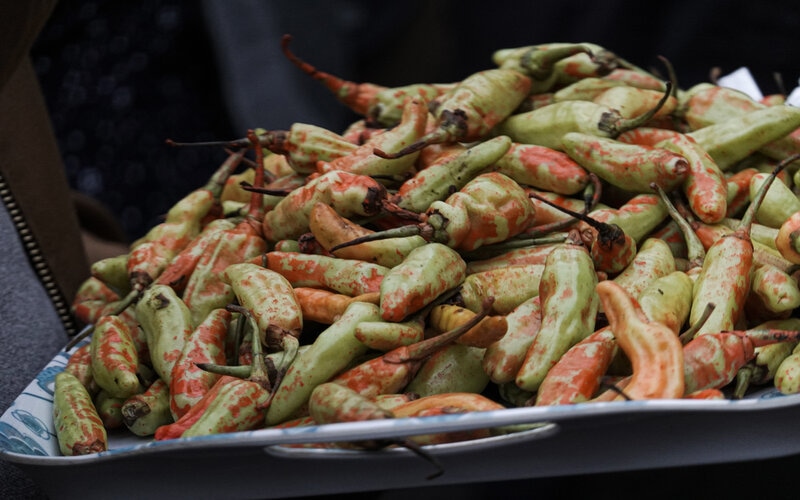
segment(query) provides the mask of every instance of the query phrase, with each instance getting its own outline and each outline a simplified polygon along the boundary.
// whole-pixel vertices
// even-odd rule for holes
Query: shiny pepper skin
[[[223,385],[218,393],[208,405],[200,417],[187,429],[183,433],[181,437],[201,436],[255,429],[264,426],[264,405],[269,401],[270,393],[255,381],[236,379]]]
[[[65,456],[71,456],[84,455],[106,451],[108,447],[106,431],[89,394],[79,380],[67,372],[60,372],[55,377],[53,412],[54,427],[60,451]]]
[[[516,384],[524,390],[535,392],[550,369],[569,348],[593,332],[599,305],[599,300],[595,288],[597,277],[591,257],[582,245],[566,244],[554,250],[547,257],[539,288],[539,294],[541,298],[542,322],[538,332],[527,352],[526,357],[516,377]]]

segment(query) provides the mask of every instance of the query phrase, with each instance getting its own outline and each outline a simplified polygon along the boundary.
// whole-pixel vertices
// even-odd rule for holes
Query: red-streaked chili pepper
[[[444,200],[455,192],[459,191],[469,182],[481,173],[502,160],[512,146],[510,139],[504,135],[478,143],[453,155],[443,155],[402,184],[394,195],[389,200],[404,209],[416,212],[423,212],[427,210],[432,202]]]
[[[691,137],[684,135],[676,135],[655,145],[656,148],[662,148],[682,156],[687,160],[689,167],[688,175],[682,186],[683,191],[694,214],[701,220],[708,223],[718,222],[725,217],[727,209],[727,187],[723,174],[712,158]]]
[[[249,262],[254,263],[262,259],[265,268],[280,275],[295,287],[299,286],[324,288],[352,296],[379,291],[381,284],[391,270],[390,268],[369,262],[352,259],[346,259],[323,255],[313,255],[295,252],[270,251],[260,257],[256,257]]]
[[[400,321],[429,304],[442,294],[461,285],[466,275],[466,263],[459,254],[448,246],[438,243],[430,243],[411,251],[403,262],[390,269],[383,278],[380,284],[380,311],[382,319],[389,321]]]
[[[234,228],[237,224],[233,219],[223,218],[208,223],[203,229],[183,250],[176,255],[155,281],[155,283],[172,286],[178,294],[183,294],[188,280],[195,270],[200,259],[209,251],[222,235],[224,231]]]
[[[368,141],[349,154],[327,162],[321,161],[317,163],[317,171],[323,173],[336,170],[365,175],[376,176],[396,176],[407,175],[413,171],[418,152],[404,156],[400,158],[388,159],[375,155],[373,150],[397,150],[412,144],[425,135],[427,122],[429,115],[425,100],[417,99],[410,99],[404,104],[402,117],[399,124],[378,134],[373,135]]]
[[[733,329],[740,316],[745,299],[750,289],[754,247],[749,235],[750,229],[757,211],[777,173],[790,163],[800,158],[800,154],[788,158],[777,165],[772,176],[760,188],[758,194],[753,200],[741,220],[740,226],[736,231],[717,240],[707,251],[703,266],[695,284],[694,296],[690,318],[690,324],[694,325],[707,304],[713,303],[716,307],[709,317],[697,331],[696,335]]]
[[[536,406],[567,404],[572,404],[590,400],[596,393],[601,384],[602,378],[615,355],[618,347],[614,334],[608,326],[596,331],[567,350],[548,372],[538,389],[536,393],[534,402]]]
[[[500,385],[514,382],[515,377],[523,363],[527,352],[535,337],[541,325],[541,298],[537,295],[520,304],[506,315],[507,332],[501,339],[486,348],[482,362],[482,367],[492,382]]]
[[[348,369],[332,378],[331,382],[344,386],[367,398],[372,398],[379,395],[397,393],[403,390],[419,371],[426,361],[438,351],[456,341],[487,316],[491,301],[487,300],[481,313],[474,315],[470,320],[447,332],[414,343],[406,346],[400,346],[385,353]]]
[[[617,110],[587,101],[561,101],[529,112],[512,115],[496,126],[494,133],[508,136],[515,142],[540,145],[563,152],[562,138],[567,132],[581,132],[596,136],[614,138],[625,131],[641,126],[654,116],[660,107],[669,97],[670,83],[659,104],[648,112],[631,119],[625,118]]]
[[[686,91],[680,113],[694,131],[736,117],[740,117],[766,107],[742,92],[725,87],[709,84],[699,84]],[[800,151],[800,131],[796,130],[760,148],[760,152],[776,160],[782,160]]]
[[[327,203],[341,215],[347,217],[358,215],[365,216],[378,214],[386,198],[386,188],[372,177],[340,171],[332,171],[314,178],[301,187],[295,189],[286,196],[270,211],[265,214],[262,226],[264,238],[268,241],[273,242],[285,239],[296,239],[309,230],[308,224],[309,214],[317,202]]]
[[[380,292],[372,292],[353,296],[324,289],[309,287],[294,287],[294,292],[301,309],[304,321],[307,320],[329,325],[333,323],[344,311],[350,303],[357,301],[369,302],[377,305],[379,302]]]
[[[193,331],[190,311],[172,288],[166,285],[153,284],[145,290],[135,308],[136,318],[145,334],[150,355],[150,360],[155,371],[166,383],[171,383],[172,369],[180,356],[186,341]]]
[[[490,257],[482,258],[478,257],[467,260],[467,274],[473,274],[509,266],[538,264],[543,265],[547,256],[552,250],[565,241],[566,236],[553,240],[546,238],[547,243],[536,241],[531,242],[526,246],[511,249]],[[489,249],[490,245],[482,248]],[[468,255],[472,258],[472,253]]]
[[[603,305],[603,309],[619,346],[631,361],[633,373],[629,382],[625,387],[625,393],[628,399],[645,399],[680,398],[685,394],[684,369],[684,355],[683,346],[675,333],[664,325],[648,320],[637,300],[616,283],[607,280],[597,284],[597,292]]]
[[[747,317],[752,320],[756,316],[756,310],[762,315],[776,317],[783,314],[789,314],[800,306],[800,291],[797,280],[788,273],[770,264],[755,264],[753,271],[751,283],[751,289],[746,300]]]
[[[128,325],[115,315],[107,315],[102,317],[97,321],[91,341],[92,377],[98,385],[113,397],[120,398],[128,398],[144,390],[137,376],[138,356]]]
[[[638,70],[620,67],[614,69],[609,73],[601,77],[604,80],[611,82],[616,82],[638,88],[654,90],[662,90],[663,86],[663,81],[651,74]]]
[[[219,395],[223,388],[227,385],[240,379],[234,376],[222,375],[214,385],[203,397],[198,403],[193,406],[179,419],[172,423],[162,425],[157,428],[154,434],[155,440],[159,441],[179,438],[193,424],[201,417],[208,407]]]
[[[309,223],[310,231],[319,245],[327,251],[340,244],[374,232],[337,213],[329,206],[323,203],[316,203],[310,214]],[[376,241],[341,248],[331,254],[342,259],[360,260],[391,268],[403,261],[411,250],[427,243],[421,236],[417,235]]]
[[[225,351],[225,344],[231,319],[231,313],[225,309],[217,309],[211,312],[193,331],[187,339],[180,356],[173,367],[169,387],[169,406],[173,417],[178,420],[188,409],[199,401],[202,397],[214,384],[219,376],[201,369],[197,367],[197,363],[213,363],[222,364],[226,362]]]
[[[262,343],[257,331],[261,329],[255,316],[245,307],[236,306],[235,310],[246,318],[252,339],[252,363],[249,376],[245,379],[236,379],[224,384],[216,395],[205,408],[201,416],[182,433],[181,437],[189,437],[247,430],[263,427],[266,410],[274,393],[265,360],[262,354]],[[199,406],[204,398],[195,405]]]
[[[800,211],[797,211],[787,218],[781,225],[775,239],[775,245],[782,257],[794,264],[800,264]]]
[[[291,39],[291,35],[284,35],[281,42],[283,53],[291,62],[305,73],[319,81],[352,111],[367,118],[371,122],[375,122],[382,126],[389,127],[396,125],[399,120],[404,100],[409,97],[420,97],[427,101],[435,99],[454,86],[454,84],[415,84],[394,88],[389,88],[381,85],[370,83],[358,83],[347,81],[320,70],[302,60],[289,50],[288,46]]]
[[[466,276],[459,291],[459,298],[466,308],[474,312],[479,311],[483,298],[490,295],[495,298],[492,308],[492,314],[506,314],[527,300],[539,294],[540,281],[546,264],[523,264],[503,267],[475,273]]]
[[[511,147],[506,154],[494,163],[494,169],[510,177],[522,185],[529,186],[557,194],[570,195],[577,193],[585,188],[590,182],[586,169],[571,158],[564,152],[533,144],[512,143]]]
[[[332,252],[346,245],[357,244],[378,239],[414,235],[418,234],[428,241],[437,242],[462,251],[469,251],[485,245],[506,240],[520,233],[532,224],[535,214],[534,206],[523,189],[514,181],[505,175],[495,172],[489,172],[477,176],[469,182],[459,191],[450,196],[444,201],[434,201],[421,217],[423,221],[415,225],[409,225],[379,232],[352,240],[346,244],[341,244],[331,249]]]
[[[315,386],[325,382],[348,366],[354,360],[366,353],[368,348],[354,337],[354,328],[362,321],[380,321],[380,310],[377,305],[364,302],[353,302],[335,322],[322,331],[308,348],[300,352],[289,367],[275,391],[266,416],[267,425],[274,425],[295,417],[306,403]]]
[[[170,410],[170,395],[168,383],[161,379],[157,379],[143,393],[133,396],[125,401],[121,408],[124,424],[130,432],[138,436],[153,436],[157,429],[173,422],[173,416]]]
[[[679,186],[685,181],[688,173],[688,163],[681,155],[658,148],[633,144],[627,144],[614,140],[577,132],[566,133],[562,140],[565,153],[581,166],[610,184],[633,193],[647,193],[651,182],[658,182],[665,190],[670,191]]]
[[[567,243],[555,249],[548,255],[539,285],[539,294],[541,298],[542,322],[515,380],[520,388],[532,392],[536,391],[549,370],[570,347],[589,335],[595,330],[594,326],[599,304],[595,286],[597,282],[597,275],[589,252],[581,245]]]
[[[91,353],[91,343],[87,343],[77,348],[70,356],[65,366],[64,371],[68,372],[75,376],[87,390],[92,397],[101,389],[93,379],[91,364],[92,360]]]
[[[295,337],[299,337],[302,331],[303,323],[302,311],[294,294],[291,283],[279,273],[252,263],[246,263],[230,264],[223,273],[223,280],[231,286],[238,303],[252,314],[258,325],[260,338],[262,342],[279,339],[286,333]]]
[[[644,193],[633,196],[617,208],[598,208],[588,213],[593,219],[610,224],[616,224],[629,236],[639,244],[668,217],[668,211],[657,194],[649,194]]]
[[[84,455],[106,451],[108,447],[107,435],[106,431],[88,392],[78,379],[70,373],[62,371],[55,375],[53,410],[53,416],[54,428],[60,452],[65,456],[73,456]]]
[[[445,142],[469,142],[484,139],[496,125],[508,117],[520,104],[529,92],[532,79],[515,70],[498,68],[480,71],[469,75],[445,93],[430,102],[429,108],[435,119],[434,129],[416,142],[395,152],[376,151],[376,155],[388,158],[396,158],[416,152],[428,145]]]
[[[755,347],[791,340],[797,340],[800,335],[800,331],[765,328],[761,329],[733,330],[722,332],[711,332],[695,337],[683,347],[684,356],[685,384],[686,394],[707,388],[721,388],[733,381],[738,371],[755,357]]]
[[[87,325],[95,323],[99,318],[104,308],[109,304],[119,300],[120,298],[118,294],[101,280],[91,275],[82,282],[77,291],[71,305],[71,311],[76,318],[82,323]]]

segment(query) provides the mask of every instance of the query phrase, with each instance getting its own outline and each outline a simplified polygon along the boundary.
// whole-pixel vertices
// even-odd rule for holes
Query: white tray
[[[456,415],[349,423],[289,429],[268,429],[206,437],[157,442],[122,431],[109,434],[110,451],[78,457],[60,457],[51,421],[53,376],[63,369],[71,352],[58,354],[0,418],[0,459],[16,464],[38,482],[50,498],[101,498],[149,495],[156,486],[159,497],[232,498],[277,498],[520,479],[731,462],[779,457],[800,453],[800,427],[794,424],[800,416],[800,395],[784,396],[769,389],[739,401],[715,400],[661,400],[522,408]],[[444,474],[428,480],[435,467],[404,447],[370,451],[301,448],[282,446],[290,444],[406,437],[425,433],[497,427],[533,423],[543,424],[533,429],[479,440],[424,447],[443,466]]]

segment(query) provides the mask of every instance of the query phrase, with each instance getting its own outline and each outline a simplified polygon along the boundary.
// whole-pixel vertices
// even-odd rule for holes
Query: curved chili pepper
[[[613,331],[608,327],[603,327],[577,343],[564,353],[548,372],[538,389],[535,396],[534,404],[538,406],[568,404],[572,404],[590,400],[596,393],[601,385],[602,378],[614,357],[618,347]]]
[[[515,142],[540,145],[556,150],[563,151],[562,137],[569,132],[581,132],[596,136],[614,138],[625,131],[641,126],[653,117],[670,96],[669,91],[671,85],[668,81],[667,89],[658,105],[646,113],[630,119],[624,118],[617,110],[587,101],[563,101],[528,112],[511,115],[495,127],[495,133],[509,136]]]
[[[173,416],[170,410],[170,393],[168,384],[163,379],[157,379],[142,393],[127,399],[123,404],[121,410],[124,424],[130,432],[138,436],[153,436],[157,429],[173,422]]]
[[[295,189],[286,196],[270,211],[265,214],[262,226],[263,235],[267,241],[274,242],[285,239],[296,239],[309,230],[309,214],[317,202],[327,203],[341,215],[347,217],[355,215],[369,216],[379,213],[386,198],[386,188],[372,177],[340,171],[332,171],[309,180],[304,186]]]
[[[435,119],[435,129],[416,142],[393,153],[379,150],[374,151],[376,155],[387,158],[398,158],[415,152],[431,144],[446,142],[467,142],[484,139],[495,126],[510,115],[528,94],[531,86],[531,79],[515,70],[497,68],[485,70],[469,75],[446,93],[430,102],[429,108]]]
[[[427,243],[421,236],[413,235],[412,236],[375,241],[341,248],[331,254],[342,259],[359,260],[390,268],[402,262],[411,250]],[[316,241],[327,251],[338,245],[374,232],[340,215],[331,207],[323,203],[316,203],[311,212],[309,220],[309,228]]]
[[[631,361],[633,372],[630,381],[625,387],[625,393],[628,399],[680,398],[685,392],[683,347],[677,335],[665,326],[648,320],[637,300],[613,281],[603,281],[597,284],[597,291],[610,326],[620,347]]]
[[[179,357],[173,367],[169,387],[169,408],[173,417],[177,420],[192,406],[198,402],[202,397],[214,384],[219,377],[215,374],[203,370],[197,367],[197,363],[216,363],[221,364],[225,362],[225,344],[231,319],[231,313],[225,309],[216,309],[210,313],[193,331],[187,340]]]
[[[368,348],[354,337],[354,328],[362,321],[380,321],[380,310],[377,305],[364,302],[353,302],[335,322],[322,331],[308,348],[300,352],[288,369],[275,391],[266,415],[267,425],[274,425],[292,418],[307,402],[314,387],[328,380],[348,366],[351,362],[367,352]]]
[[[512,143],[508,152],[494,163],[494,169],[510,177],[522,185],[529,186],[553,193],[572,195],[586,188],[590,181],[586,169],[565,153],[543,146],[531,144]]]
[[[709,317],[698,330],[696,335],[712,332],[731,330],[740,316],[746,296],[750,289],[754,247],[749,235],[750,229],[757,211],[777,173],[790,163],[800,158],[799,153],[779,163],[775,168],[774,173],[759,189],[758,196],[753,199],[741,221],[740,226],[736,231],[719,239],[708,249],[701,272],[696,281],[690,323],[694,324],[698,321],[698,317],[707,304],[712,303],[717,306]]]
[[[480,142],[470,148],[457,150],[457,154],[449,155],[443,155],[402,184],[394,195],[390,196],[390,201],[405,209],[417,212],[424,212],[429,208],[432,202],[444,200],[453,193],[461,189],[470,181],[493,165],[497,166],[498,162],[502,160],[512,146],[510,139],[504,136],[500,136],[495,138]]]
[[[370,398],[383,394],[391,394],[400,392],[409,384],[426,362],[440,350],[456,341],[485,318],[491,304],[491,299],[485,301],[482,310],[467,321],[453,329],[435,336],[415,342],[409,345],[397,347],[383,354],[348,369],[332,378],[330,382],[344,386],[366,398]]]
[[[797,211],[785,220],[781,225],[775,239],[775,246],[783,257],[794,264],[800,264],[800,211]]]
[[[395,176],[406,175],[413,171],[418,153],[410,154],[399,158],[387,159],[374,154],[374,149],[385,150],[393,150],[400,149],[420,139],[425,133],[429,113],[425,101],[418,99],[410,99],[403,105],[403,114],[399,124],[381,133],[372,135],[369,140],[350,153],[327,162],[321,160],[317,164],[317,171],[321,173],[337,170],[345,171],[356,174],[375,176]]]
[[[792,215],[800,210],[800,200],[790,187],[782,182],[772,182],[769,187],[768,190],[756,212],[754,221],[772,228],[779,229]],[[772,174],[757,173],[751,178],[750,187],[750,199],[755,199],[758,191],[765,182],[767,182]]]
[[[658,182],[665,190],[670,191],[683,183],[688,175],[688,163],[683,156],[658,148],[633,144],[627,144],[614,140],[577,132],[570,132],[563,137],[562,142],[565,152],[582,167],[596,175],[610,184],[634,193],[648,193],[651,182]]]
[[[614,277],[613,281],[633,296],[637,297],[653,282],[659,278],[670,274],[676,271],[675,259],[668,245],[662,240],[654,238],[647,238],[640,246],[632,262],[621,272]]]
[[[518,234],[531,225],[535,215],[534,207],[526,193],[516,182],[504,175],[496,172],[489,172],[477,176],[469,182],[459,191],[450,196],[444,201],[436,201],[431,203],[420,224],[400,227],[360,237],[331,248],[332,253],[342,247],[385,238],[418,235],[429,241],[444,244],[452,248],[464,251],[473,250],[481,246],[506,240]]]
[[[524,390],[535,392],[550,369],[569,348],[593,332],[599,302],[595,287],[597,275],[589,252],[582,245],[564,244],[548,255],[539,286],[539,293],[542,311],[542,323],[527,353],[524,361],[515,379],[517,385]]]
[[[527,352],[541,326],[541,298],[537,295],[520,304],[506,315],[507,332],[501,339],[487,347],[482,360],[482,367],[492,382],[501,385],[514,382],[515,377],[523,363]]]
[[[399,120],[403,102],[408,97],[420,97],[427,101],[438,97],[451,88],[455,84],[416,84],[395,88],[391,88],[371,83],[358,83],[347,81],[317,69],[308,63],[302,60],[289,50],[288,46],[291,40],[291,35],[283,35],[281,42],[281,47],[284,54],[294,65],[313,78],[319,81],[344,104],[354,112],[385,127],[393,127]]]
[[[129,257],[126,253],[117,256],[101,259],[93,263],[90,268],[90,272],[91,276],[101,281],[117,293],[118,295],[123,296],[129,293],[131,284],[127,269],[127,262]]]

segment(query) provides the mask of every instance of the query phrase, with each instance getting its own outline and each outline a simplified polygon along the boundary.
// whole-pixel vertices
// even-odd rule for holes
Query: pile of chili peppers
[[[289,62],[321,83],[362,118],[342,132],[299,123],[284,131],[251,130],[241,139],[175,147],[226,147],[230,156],[206,184],[176,203],[164,220],[122,255],[95,263],[72,308],[86,326],[63,374],[56,378],[54,416],[62,454],[93,453],[107,448],[107,430],[123,429],[160,440],[254,429],[443,414],[538,405],[556,405],[658,398],[740,398],[755,387],[772,384],[785,395],[800,392],[800,196],[800,110],[772,96],[763,103],[710,82],[682,89],[671,66],[667,81],[597,45],[557,43],[497,50],[491,67],[455,82],[388,88],[378,84],[349,82],[321,71],[291,52],[289,36],[282,43]],[[401,443],[368,442],[307,445],[367,449],[399,444],[407,447],[484,437],[503,430],[417,435]]]

